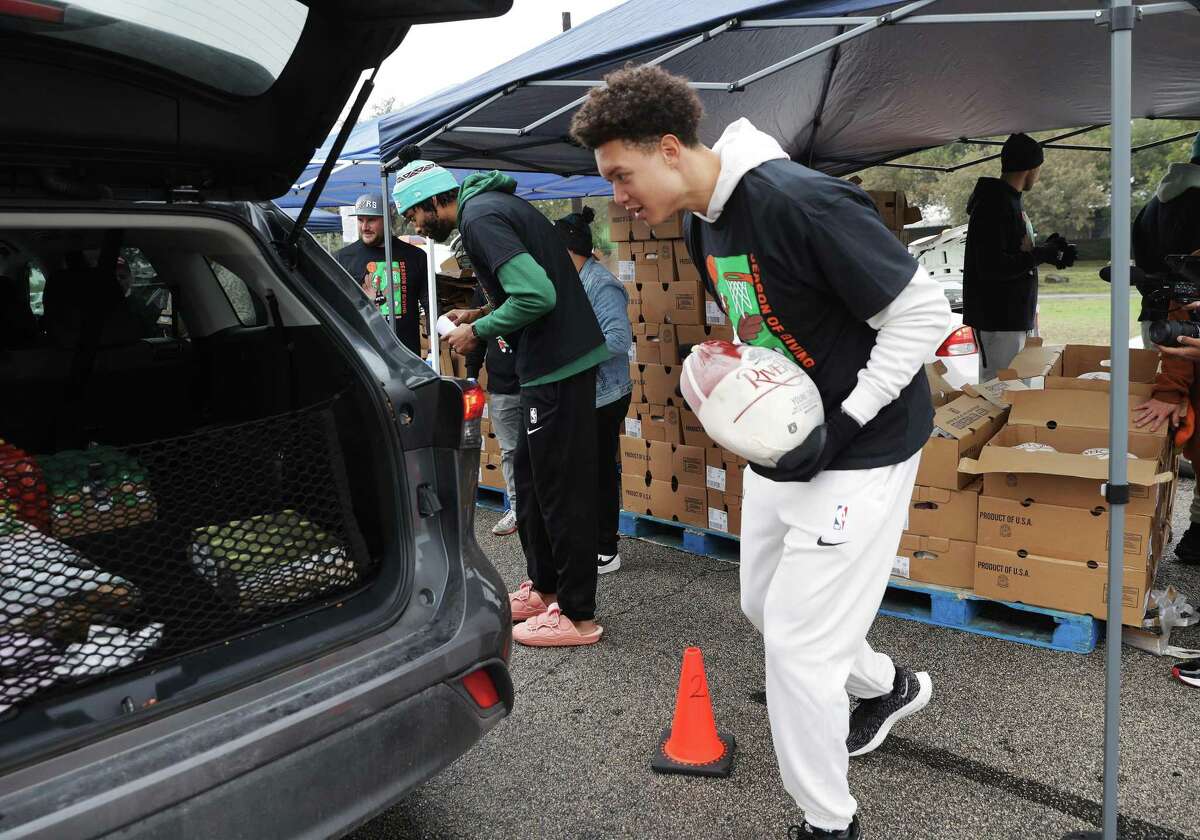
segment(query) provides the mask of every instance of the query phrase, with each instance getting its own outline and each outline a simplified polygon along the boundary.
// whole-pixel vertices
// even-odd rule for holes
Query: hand
[[[1200,340],[1186,336],[1182,336],[1177,339],[1179,347],[1171,347],[1163,345],[1156,345],[1157,349],[1164,354],[1188,359],[1194,361],[1200,361]]]
[[[482,317],[483,313],[483,309],[455,309],[443,314],[452,322],[457,325],[461,325],[470,324]]]
[[[1140,428],[1151,426],[1150,432],[1158,432],[1163,425],[1169,421],[1175,426],[1186,416],[1187,408],[1187,403],[1173,404],[1155,399],[1149,399],[1134,409],[1134,418],[1136,425]]]
[[[801,444],[781,458],[775,468],[751,463],[750,467],[757,473],[773,481],[810,481],[831,464],[838,454],[842,452],[862,428],[855,419],[843,411],[839,411],[837,415],[812,431]]]
[[[738,322],[737,333],[742,342],[748,343],[754,339],[762,329],[763,317],[759,315],[748,315],[740,318]]]
[[[474,335],[470,323],[466,324],[461,324],[446,336],[445,340],[453,351],[461,355],[465,355],[478,346],[479,341]]]

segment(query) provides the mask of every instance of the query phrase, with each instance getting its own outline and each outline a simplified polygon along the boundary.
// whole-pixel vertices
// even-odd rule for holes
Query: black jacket
[[[1189,254],[1200,248],[1200,164],[1174,164],[1160,184],[1156,195],[1140,211],[1134,223],[1132,242],[1135,264],[1147,274],[1166,274],[1168,269],[1164,258],[1169,255]],[[1166,307],[1153,307],[1144,299],[1138,321],[1149,321],[1167,319]],[[1149,283],[1142,283],[1139,289],[1144,294],[1154,284],[1153,280]]]
[[[493,338],[485,342],[478,342],[477,347],[466,355],[466,367],[469,378],[478,378],[480,370],[486,365],[488,375],[487,392],[510,395],[519,393],[520,387],[516,372],[516,354],[513,348],[501,339]],[[473,307],[482,307],[487,301],[481,290],[477,285],[472,303]]]
[[[966,243],[963,276],[963,319],[965,324],[986,331],[1025,331],[1034,328],[1037,302],[1037,259],[1026,244],[1027,230],[1022,210],[1021,193],[999,178],[980,178],[967,206],[970,218]]]

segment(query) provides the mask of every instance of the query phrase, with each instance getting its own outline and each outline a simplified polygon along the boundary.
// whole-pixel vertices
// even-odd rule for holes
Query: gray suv
[[[396,49],[412,24],[503,14],[507,0],[260,0],[241,4],[196,0],[156,4],[22,0],[0,4],[0,75],[9,82],[0,115],[0,837],[335,837],[368,820],[465,752],[512,710],[510,613],[503,583],[475,542],[473,524],[483,394],[467,382],[441,377],[401,346],[375,308],[332,258],[267,199],[285,192],[326,136],[363,74]]]

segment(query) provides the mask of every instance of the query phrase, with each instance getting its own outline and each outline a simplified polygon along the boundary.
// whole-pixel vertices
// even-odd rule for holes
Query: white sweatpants
[[[872,650],[865,638],[883,598],[904,524],[919,461],[919,453],[902,464],[868,470],[826,471],[810,482],[776,483],[745,469],[740,564],[741,604],[745,614],[764,636],[766,660],[766,693],[773,741],[784,786],[813,826],[833,831],[846,828],[858,808],[847,781],[849,696],[871,699],[891,692],[896,671],[889,657]]]

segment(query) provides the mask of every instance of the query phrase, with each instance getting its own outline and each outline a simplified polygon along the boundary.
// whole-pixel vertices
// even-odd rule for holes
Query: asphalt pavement
[[[755,695],[764,686],[762,641],[739,611],[737,565],[631,539],[621,540],[622,570],[600,579],[599,602],[604,641],[583,649],[514,649],[511,666],[517,692],[514,712],[466,756],[351,836],[357,840],[408,838],[523,838],[585,840],[616,838],[783,838],[800,815],[780,781],[770,739],[767,709]],[[931,672],[935,695],[927,710],[899,724],[878,752],[852,761],[850,780],[867,838],[874,840],[1058,840],[1071,831],[1096,829],[1101,819],[1105,648],[1088,655],[1062,653],[881,616],[870,633],[870,643],[903,664]],[[1123,655],[1121,795],[1122,834],[1126,840],[1200,838],[1200,692],[1170,678],[1171,660],[1126,647]],[[734,770],[726,780],[656,775],[649,768],[660,732],[671,721],[683,648],[701,647],[718,726],[738,739]],[[499,515],[480,509],[476,526],[479,541],[512,588],[526,577],[518,538],[495,538],[489,531]],[[1200,602],[1200,567],[1182,566],[1168,552],[1157,585],[1173,584]],[[1181,480],[1174,529],[1177,537],[1186,528],[1193,483]],[[1175,644],[1200,647],[1200,626],[1175,631]]]

